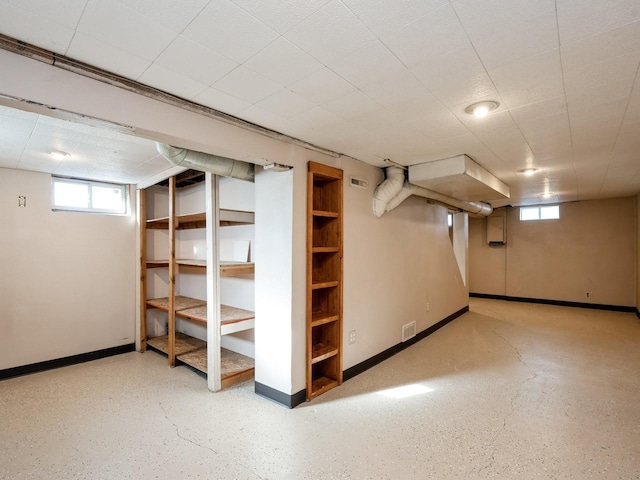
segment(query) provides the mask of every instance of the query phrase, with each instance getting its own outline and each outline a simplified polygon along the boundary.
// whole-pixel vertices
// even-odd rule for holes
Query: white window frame
[[[560,218],[560,210],[559,205],[543,205],[545,206],[524,207],[520,207],[520,221],[529,221],[552,220],[556,220]],[[535,215],[523,215],[523,212],[533,213],[535,211],[538,213]],[[554,213],[551,212],[558,212]]]
[[[51,181],[51,193],[52,211],[65,211],[91,213],[114,215],[129,215],[129,185],[66,177],[52,176]],[[88,203],[88,207],[81,207],[56,204],[56,199],[55,192],[56,184],[66,184],[83,185],[87,187]],[[93,206],[92,187],[105,187],[120,191],[121,205],[117,208],[98,208]]]

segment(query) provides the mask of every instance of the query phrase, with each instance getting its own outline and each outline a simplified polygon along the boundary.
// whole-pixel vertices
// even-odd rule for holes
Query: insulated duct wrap
[[[254,182],[254,165],[249,163],[238,160],[176,147],[157,142],[156,144],[158,152],[166,158],[174,165],[181,166],[222,176],[230,177],[250,182]]]
[[[379,218],[385,213],[394,209],[410,196],[414,195],[437,201],[438,202],[480,216],[487,216],[491,214],[493,209],[489,204],[482,202],[474,202],[462,200],[414,185],[405,180],[404,169],[397,167],[388,167],[386,170],[386,179],[379,185],[374,193],[373,204],[374,215]]]

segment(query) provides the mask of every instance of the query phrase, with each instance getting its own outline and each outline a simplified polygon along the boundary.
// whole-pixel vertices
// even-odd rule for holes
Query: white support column
[[[465,212],[453,213],[453,248],[456,259],[464,284],[468,288],[469,281],[468,258],[468,213]]]
[[[220,294],[219,237],[219,177],[210,173],[205,174],[206,221],[207,267],[206,273],[207,289],[207,372],[207,385],[209,390],[216,391],[221,390],[221,368],[220,343],[221,339],[220,328]]]

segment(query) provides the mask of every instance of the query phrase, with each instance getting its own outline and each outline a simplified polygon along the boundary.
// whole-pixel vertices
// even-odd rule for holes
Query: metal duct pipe
[[[378,187],[374,193],[373,207],[375,216],[379,218],[386,212],[393,210],[411,195],[415,195],[434,200],[439,202],[479,216],[487,216],[491,214],[493,209],[489,204],[482,202],[474,202],[462,200],[452,197],[414,185],[404,181],[404,170],[396,167],[389,167],[387,170],[387,179]],[[389,171],[394,168],[393,177],[393,182],[386,183],[390,180]],[[400,189],[397,188],[397,182],[401,173],[402,185]],[[396,171],[399,170],[400,174]]]
[[[403,169],[399,167],[388,167],[385,171],[386,175],[386,179],[375,189],[373,200],[373,207],[374,215],[379,218],[387,211],[387,207],[390,201],[402,191],[405,180],[405,174]]]
[[[160,142],[156,142],[157,151],[174,165],[186,167],[197,170],[208,172],[223,176],[236,178],[245,181],[254,182],[254,165],[250,163],[215,155],[171,146]]]

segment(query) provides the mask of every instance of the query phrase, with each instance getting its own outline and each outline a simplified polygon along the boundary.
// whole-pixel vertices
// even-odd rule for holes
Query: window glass
[[[559,210],[559,205],[554,206],[530,207],[524,207],[520,208],[520,221],[539,220],[560,219]]]
[[[123,184],[112,184],[87,180],[53,177],[52,182],[53,189],[52,194],[52,204],[53,210],[80,211],[84,212],[114,214],[126,214],[128,210],[127,186]]]
[[[540,219],[558,219],[559,217],[559,206],[555,206],[540,207]]]

